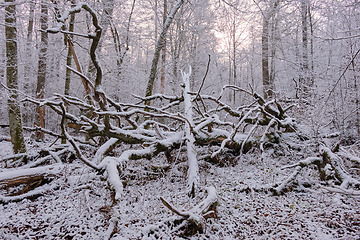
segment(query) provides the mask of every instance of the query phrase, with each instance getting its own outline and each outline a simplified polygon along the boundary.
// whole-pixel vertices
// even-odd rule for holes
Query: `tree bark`
[[[28,93],[32,92],[31,84],[31,80],[30,76],[32,75],[31,67],[32,63],[32,39],[33,35],[34,19],[35,6],[35,2],[30,2],[29,16],[28,23],[27,33],[26,48],[26,56],[27,60],[24,67],[24,73],[25,71],[24,79],[25,83],[24,84],[24,92]],[[33,110],[31,108],[30,103],[24,103],[24,108],[23,115],[24,125],[29,125],[33,122],[32,118],[33,114]]]
[[[5,26],[6,48],[6,70],[7,86],[9,89],[8,107],[9,125],[11,140],[13,147],[14,154],[26,152],[26,148],[24,138],[23,136],[22,121],[17,89],[18,89],[18,71],[17,48],[17,40],[16,17],[16,6],[13,0],[5,0],[6,5],[5,10]]]
[[[262,41],[262,72],[263,86],[263,90],[264,98],[267,99],[271,98],[273,94],[274,88],[274,83],[271,78],[270,76],[269,55],[270,57],[269,50],[269,41],[270,25],[271,19],[275,15],[275,11],[278,7],[280,2],[280,0],[276,0],[274,1],[270,1],[270,5],[268,10],[264,13],[263,14],[263,20]]]
[[[46,70],[47,66],[47,59],[48,37],[48,33],[45,31],[48,27],[48,8],[47,4],[48,4],[45,0],[41,0],[41,8],[40,23],[42,31],[41,32],[41,37],[40,50],[38,64],[38,75],[37,79],[36,98],[39,99],[44,99],[45,95]],[[45,129],[45,108],[42,106],[38,106],[36,112],[34,125]],[[44,133],[38,130],[35,134],[35,140],[39,141],[44,140]]]
[[[165,90],[165,73],[166,55],[166,38],[164,38],[163,42],[162,53],[162,57],[161,61],[162,65],[161,70],[161,76],[160,81],[161,79],[160,93],[162,93],[163,94]],[[164,26],[166,21],[167,15],[167,0],[164,0],[163,18],[163,26]]]
[[[71,71],[68,67],[66,70],[65,86],[64,93],[65,95],[69,95],[71,78]],[[68,51],[67,55],[66,64],[67,66],[71,67],[72,63],[72,52],[70,44],[68,44]],[[75,18],[75,14],[71,14],[69,24],[69,32],[74,32],[74,26]],[[71,34],[66,34],[68,35],[65,35],[66,40],[68,40],[72,41],[73,37]],[[75,1],[73,0],[71,2],[73,8],[75,5]]]
[[[263,21],[262,42],[262,68],[263,90],[264,98],[266,99],[271,98],[273,89],[272,85],[270,81],[269,68],[269,21],[268,19],[264,17]]]
[[[308,8],[308,4],[306,0],[302,0],[304,1],[301,1],[301,12],[302,32],[302,59],[301,70],[300,83],[300,87],[303,93],[307,94],[308,90],[308,86],[310,85],[309,71],[308,50]]]
[[[66,63],[67,66],[71,67],[72,63],[72,48],[71,44],[72,44],[73,35],[67,34],[65,34],[66,43],[67,41],[68,43],[68,49]],[[64,91],[64,95],[69,95],[70,90],[71,76],[71,70],[68,68],[66,68],[65,86]],[[69,27],[69,32],[74,32],[74,26],[75,18],[75,14],[73,14],[70,16]],[[64,137],[61,141],[62,145],[66,143],[66,139]],[[73,8],[75,5],[75,1],[73,0],[71,2]],[[65,122],[65,126],[67,129],[67,122]],[[66,104],[66,108],[68,108],[67,106]]]
[[[100,22],[100,26],[102,30],[102,33],[105,35],[107,29],[110,25],[112,18],[115,2],[114,0],[104,0],[103,3],[103,11]],[[92,60],[90,60],[88,70],[88,76],[90,79],[97,75],[96,78],[98,78],[99,68],[94,64]],[[98,44],[97,42],[96,47],[97,49],[101,49],[102,45],[103,39],[99,39]],[[91,47],[95,46],[93,41],[92,45]]]

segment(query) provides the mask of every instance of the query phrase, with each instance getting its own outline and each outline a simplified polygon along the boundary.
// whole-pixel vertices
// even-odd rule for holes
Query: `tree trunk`
[[[301,1],[301,12],[302,32],[302,62],[301,66],[300,87],[304,94],[307,95],[309,83],[310,83],[309,73],[308,54],[308,25],[307,21],[308,15],[308,5],[306,0],[302,0],[304,1]]]
[[[67,66],[71,67],[72,63],[72,57],[71,42],[73,38],[73,35],[68,34],[70,35],[65,35],[66,41],[69,41],[68,45],[68,49],[66,63]],[[66,70],[65,84],[64,95],[69,95],[70,89],[71,75],[71,71],[68,67]],[[69,28],[69,32],[74,32],[74,26],[75,18],[75,14],[72,14],[70,17]],[[66,139],[64,137],[61,141],[62,145],[66,143]],[[75,5],[75,1],[73,0],[71,2],[73,8]],[[67,129],[67,122],[65,122],[65,126]],[[68,108],[67,105],[66,108]]]
[[[32,92],[31,84],[31,80],[30,76],[32,75],[31,67],[32,63],[32,38],[33,34],[34,18],[35,6],[35,2],[30,2],[29,16],[28,23],[27,35],[26,46],[26,60],[27,58],[24,68],[24,73],[25,71],[24,79],[25,83],[24,84],[24,92],[28,93]],[[32,107],[30,103],[24,103],[24,108],[23,115],[24,125],[29,125],[33,122],[32,115],[33,117],[33,112]]]
[[[21,115],[17,89],[18,89],[18,71],[17,48],[16,9],[16,6],[13,0],[4,0],[8,4],[5,8],[5,26],[6,48],[6,69],[7,87],[9,88],[8,111],[9,121],[9,125],[11,140],[13,147],[14,154],[26,152],[25,141],[24,141]]]
[[[41,38],[39,58],[38,65],[37,90],[36,88],[36,98],[40,99],[44,99],[45,95],[45,87],[46,75],[47,59],[48,37],[48,33],[45,31],[48,27],[48,8],[47,4],[48,4],[45,0],[41,0],[41,8],[40,23],[42,31],[41,34]],[[40,127],[45,128],[45,108],[38,105],[35,117],[35,125]],[[44,133],[41,131],[37,131],[35,134],[35,138],[37,141],[44,140]]]
[[[232,58],[233,68],[233,85],[237,85],[237,71],[236,54],[236,18],[235,14],[234,14],[232,33],[232,46],[233,54]],[[233,99],[234,107],[236,104],[236,93],[234,89],[233,94]]]
[[[279,5],[280,0],[276,0],[274,1],[270,1],[270,5],[265,13],[263,13],[263,20],[262,41],[262,72],[263,86],[263,90],[264,98],[267,99],[272,97],[274,89],[274,83],[271,78],[270,74],[269,57],[270,56],[269,51],[270,51],[269,46],[269,42],[270,34],[269,36],[270,25],[271,19],[275,16],[275,12]]]
[[[163,41],[162,54],[162,59],[161,64],[162,62],[161,75],[161,80],[160,93],[162,93],[163,94],[165,90],[165,73],[166,55],[166,39],[165,37]],[[164,0],[163,19],[163,26],[164,26],[166,21],[167,15],[167,0]]]
[[[64,93],[65,95],[69,95],[71,78],[71,71],[68,67],[66,70],[65,86]],[[72,63],[72,53],[70,44],[68,44],[68,48],[66,64],[67,66],[71,67]],[[72,14],[70,17],[69,28],[69,32],[74,32],[74,26],[75,18],[75,14]],[[68,34],[70,35],[65,35],[67,43],[67,39],[68,40],[72,41],[73,37],[73,35]],[[72,1],[72,7],[76,6],[75,5],[75,1],[73,0]]]
[[[100,25],[102,28],[102,34],[104,37],[107,30],[107,29],[110,25],[112,20],[112,18],[115,2],[114,0],[104,0],[103,3],[103,12],[101,18]],[[90,60],[88,70],[88,75],[91,80],[96,74],[99,70],[93,63],[92,60]],[[98,43],[96,47],[97,49],[101,50],[102,45],[103,41],[103,38],[101,38]]]
[[[152,94],[154,83],[155,77],[156,79],[158,60],[159,62],[160,53],[163,47],[164,41],[165,38],[168,30],[174,18],[176,13],[184,2],[184,0],[178,0],[178,1],[173,8],[169,14],[164,25],[156,44],[156,47],[153,59],[149,78],[146,90],[146,94],[144,95],[147,97],[152,95]],[[146,105],[150,105],[150,101],[146,101]]]
[[[309,83],[310,87],[313,87],[314,83],[314,35],[313,26],[312,15],[310,5],[309,3],[308,8],[309,25],[310,27],[310,56],[311,66],[311,70],[309,78],[310,78],[310,82]]]
[[[262,70],[263,90],[264,98],[267,99],[272,97],[273,87],[271,81],[270,83],[269,66],[269,20],[264,17],[263,21],[262,42]]]

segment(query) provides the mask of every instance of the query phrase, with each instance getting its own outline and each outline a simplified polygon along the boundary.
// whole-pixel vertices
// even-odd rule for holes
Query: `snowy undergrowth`
[[[165,222],[175,217],[159,200],[160,195],[181,210],[188,210],[203,199],[206,195],[204,188],[211,185],[216,188],[219,200],[216,219],[209,219],[206,224],[206,232],[192,237],[189,239],[357,239],[360,235],[360,212],[359,207],[360,197],[329,193],[313,184],[311,188],[296,188],[282,196],[274,196],[270,193],[250,191],[242,191],[248,186],[253,187],[275,183],[285,178],[292,170],[280,170],[280,166],[298,161],[298,159],[289,160],[289,156],[278,156],[274,153],[261,161],[258,153],[251,153],[241,156],[235,166],[219,167],[203,161],[199,162],[201,185],[200,191],[195,199],[189,198],[186,191],[186,169],[185,154],[180,156],[177,163],[172,164],[169,170],[151,171],[154,165],[165,165],[165,157],[160,155],[155,159],[130,161],[121,177],[125,184],[123,197],[114,205],[112,201],[113,193],[109,190],[108,183],[91,169],[80,162],[66,164],[65,169],[57,180],[59,188],[36,199],[0,205],[0,239],[103,239],[112,219],[117,221],[117,230],[111,239],[180,239]],[[319,183],[316,169],[311,168],[303,169],[297,180]],[[2,157],[8,153],[9,144],[1,141]]]

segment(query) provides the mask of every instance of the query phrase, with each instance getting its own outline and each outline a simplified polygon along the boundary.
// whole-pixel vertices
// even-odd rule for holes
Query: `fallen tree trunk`
[[[54,189],[54,184],[47,186],[56,176],[60,175],[63,168],[63,164],[58,164],[42,167],[33,168],[25,169],[20,169],[1,172],[0,177],[0,190],[6,190],[8,196],[0,195],[0,202],[6,203],[12,201],[19,201],[25,198],[30,198],[41,195],[50,189]]]

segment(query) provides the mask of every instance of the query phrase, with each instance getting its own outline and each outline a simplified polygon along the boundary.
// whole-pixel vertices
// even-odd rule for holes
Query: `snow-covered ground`
[[[171,165],[168,171],[153,171],[152,166],[165,164],[166,158],[160,155],[154,160],[138,160],[129,162],[121,177],[125,186],[122,198],[113,205],[113,194],[104,178],[93,170],[80,162],[64,163],[60,176],[55,181],[59,184],[57,188],[33,200],[25,200],[0,205],[0,239],[103,239],[109,234],[108,229],[111,224],[118,223],[111,239],[183,239],[175,234],[172,227],[163,223],[176,216],[161,203],[160,196],[181,210],[188,210],[203,199],[206,195],[204,187],[215,186],[218,195],[217,218],[207,220],[205,233],[195,235],[187,239],[356,239],[360,239],[360,196],[344,195],[330,193],[316,185],[319,181],[317,170],[313,167],[303,169],[298,179],[313,183],[312,188],[296,188],[282,196],[274,196],[269,192],[244,191],[248,186],[253,187],[274,183],[283,179],[291,173],[293,169],[279,170],[279,166],[295,162],[298,160],[289,160],[289,156],[278,156],[274,153],[261,161],[258,153],[254,152],[239,157],[235,166],[219,167],[203,161],[199,162],[201,190],[194,199],[186,195],[186,154],[181,154],[177,162]],[[12,154],[9,142],[2,141],[0,145],[0,159]],[[37,146],[32,146],[31,151],[36,151]]]

